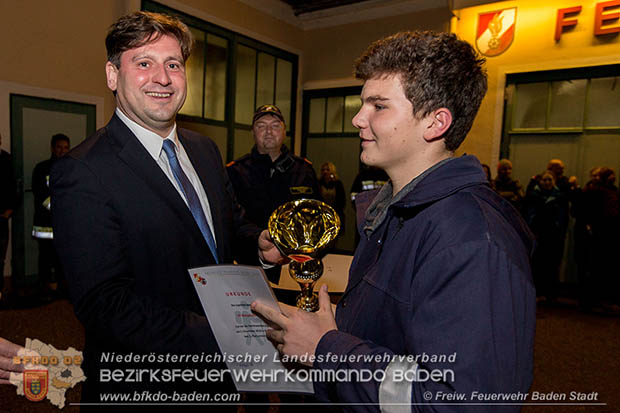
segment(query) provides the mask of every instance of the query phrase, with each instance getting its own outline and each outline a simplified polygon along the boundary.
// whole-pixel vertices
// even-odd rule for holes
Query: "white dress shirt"
[[[127,117],[119,108],[116,108],[116,113],[123,122],[134,134],[147,151],[153,158],[157,164],[168,178],[186,204],[187,206],[188,202],[183,191],[180,187],[171,170],[168,158],[163,149],[163,143],[164,139],[169,139],[175,144],[175,151],[181,167],[184,172],[197,193],[201,205],[214,239],[215,241],[215,235],[212,216],[210,212],[210,207],[207,195],[201,182],[183,147],[178,139],[176,131],[176,123],[168,136],[164,138],[151,131],[148,130]]]

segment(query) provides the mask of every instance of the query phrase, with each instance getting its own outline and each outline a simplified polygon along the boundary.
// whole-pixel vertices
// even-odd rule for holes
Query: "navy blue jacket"
[[[479,162],[474,156],[464,156],[446,162],[423,177],[410,193],[389,207],[385,220],[368,235],[363,234],[350,270],[348,286],[337,307],[336,318],[338,329],[324,334],[317,347],[315,369],[385,369],[390,363],[389,358],[374,361],[333,359],[328,355],[419,355],[411,369],[417,369],[418,379],[409,388],[413,411],[518,411],[520,406],[501,407],[497,406],[431,405],[426,403],[447,403],[438,393],[464,393],[467,403],[480,403],[471,393],[526,393],[531,385],[533,373],[533,344],[535,328],[535,293],[530,270],[530,259],[533,237],[517,211],[490,188]],[[357,404],[350,409],[375,411],[379,409],[379,381],[357,382],[314,382],[318,399]],[[422,370],[442,372],[437,381],[428,379]],[[453,357],[444,361],[432,359],[432,355]],[[389,184],[382,189],[392,191]],[[378,403],[373,406],[358,403]]]

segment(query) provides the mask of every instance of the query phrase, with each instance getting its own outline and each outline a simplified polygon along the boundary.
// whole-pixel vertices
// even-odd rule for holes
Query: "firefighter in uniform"
[[[55,134],[51,140],[51,157],[35,166],[32,176],[32,189],[34,197],[34,215],[32,236],[37,241],[39,253],[38,260],[38,266],[39,278],[44,290],[44,299],[52,299],[51,295],[56,294],[60,283],[64,283],[60,264],[53,243],[53,233],[51,223],[51,214],[50,210],[51,204],[49,184],[49,176],[52,163],[57,159],[65,155],[70,149],[70,138],[63,134]]]
[[[269,217],[276,208],[286,202],[302,198],[321,199],[315,172],[309,160],[293,155],[283,143],[286,132],[284,117],[279,109],[274,105],[264,105],[255,110],[252,129],[255,144],[250,153],[228,164],[227,170],[239,203],[245,208],[247,218],[261,228],[266,228]],[[278,267],[277,271],[268,271],[271,280],[276,282],[280,272]]]
[[[279,109],[273,105],[263,105],[256,110],[253,119],[253,135],[255,144],[250,153],[228,164],[227,170],[239,202],[246,210],[247,218],[262,228],[266,228],[269,216],[280,205],[291,200],[303,198],[321,199],[317,178],[311,162],[306,159],[293,155],[283,143],[286,131],[284,119]]]

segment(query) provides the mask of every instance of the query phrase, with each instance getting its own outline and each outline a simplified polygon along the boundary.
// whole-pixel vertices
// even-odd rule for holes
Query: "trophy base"
[[[315,292],[311,296],[307,296],[302,293],[297,296],[296,306],[301,309],[308,312],[316,312],[319,308],[319,303],[318,296]]]

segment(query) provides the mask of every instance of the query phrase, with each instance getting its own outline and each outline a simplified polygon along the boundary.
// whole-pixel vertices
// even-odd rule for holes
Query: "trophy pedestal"
[[[301,309],[308,312],[313,312],[318,310],[319,306],[318,296],[315,293],[310,296],[306,296],[302,293],[297,296],[296,302],[296,306]]]
[[[345,291],[347,284],[349,271],[353,257],[352,255],[332,254],[327,254],[322,260],[324,267],[323,276],[314,284],[314,290],[318,291],[322,284],[327,284],[330,294],[341,294]],[[286,264],[281,267],[280,277],[278,282],[270,281],[270,285],[275,289],[291,292],[299,292],[299,287],[296,281],[290,276],[289,269],[289,264]]]
[[[301,293],[297,298],[296,303],[297,307],[305,311],[312,312],[319,310],[319,304],[318,295],[313,291],[314,289],[315,282],[322,276],[324,267],[322,261],[319,259],[312,259],[304,262],[291,261],[289,265],[289,272],[292,278],[298,283],[301,288]]]

